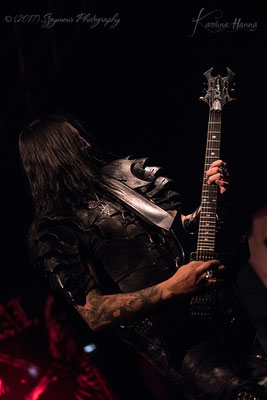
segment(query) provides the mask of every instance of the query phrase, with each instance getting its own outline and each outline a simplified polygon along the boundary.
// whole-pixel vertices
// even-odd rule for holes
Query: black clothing
[[[66,212],[57,213],[45,217],[40,227],[36,240],[38,262],[51,282],[53,288],[60,290],[65,297],[74,304],[84,305],[86,295],[92,288],[99,287],[103,294],[137,291],[154,285],[171,277],[183,260],[183,251],[176,238],[175,225],[181,230],[180,213],[180,198],[176,193],[166,189],[163,184],[159,191],[154,179],[149,178],[149,184],[143,185],[138,190],[152,202],[167,210],[177,209],[178,213],[169,232],[150,223],[131,211],[125,206],[105,197],[90,200],[74,213]],[[209,321],[192,321],[189,314],[189,301],[187,296],[155,307],[154,311],[139,321],[122,325],[122,336],[153,362],[164,373],[175,381],[185,398],[218,399],[231,399],[232,394],[242,388],[244,393],[249,386],[256,394],[259,389],[246,379],[237,378],[234,368],[219,349],[223,344]],[[89,270],[91,263],[94,271]],[[200,396],[199,392],[206,392]]]

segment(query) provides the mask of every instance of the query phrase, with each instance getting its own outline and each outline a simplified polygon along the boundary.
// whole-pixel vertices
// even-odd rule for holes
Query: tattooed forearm
[[[90,292],[87,297],[85,306],[77,306],[75,307],[90,327],[91,329],[96,330],[109,326],[117,325],[124,321],[128,321],[134,318],[139,317],[149,309],[163,300],[162,292],[160,284],[158,285],[138,291],[139,292],[121,294],[107,295],[102,296],[99,291],[95,289]]]
[[[182,224],[185,230],[189,233],[194,233],[198,230],[197,229],[199,222],[201,207],[200,205],[192,214],[186,215],[182,215]]]

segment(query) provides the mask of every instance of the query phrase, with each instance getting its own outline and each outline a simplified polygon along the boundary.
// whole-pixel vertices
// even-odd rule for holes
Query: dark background
[[[3,301],[19,294],[33,315],[38,309],[39,300],[47,290],[45,285],[31,269],[28,261],[25,238],[32,217],[31,202],[25,187],[18,154],[18,135],[25,124],[40,115],[58,112],[70,113],[81,119],[100,147],[121,155],[133,154],[138,157],[150,156],[152,165],[162,165],[165,175],[175,179],[177,188],[182,195],[185,213],[191,211],[199,204],[208,114],[208,106],[199,102],[204,82],[203,72],[214,66],[214,74],[226,75],[226,66],[236,72],[236,101],[226,106],[223,113],[222,144],[222,158],[228,163],[234,192],[235,206],[244,212],[262,200],[265,183],[262,172],[265,163],[266,77],[266,12],[263,6],[252,2],[241,6],[210,2],[152,2],[84,1],[66,2],[39,1],[9,2],[1,12],[1,58],[0,109],[2,177],[1,182],[2,213],[1,240],[1,297]],[[44,15],[51,12],[54,18],[71,18],[82,12],[107,18],[118,14],[119,24],[112,29],[101,24],[92,29],[89,23],[58,23],[51,29],[42,27],[41,23],[5,22],[5,15],[36,14]],[[218,9],[223,12],[222,21],[232,21],[236,18],[241,18],[243,22],[257,22],[257,29],[253,32],[244,30],[229,32],[210,32],[200,26],[191,38],[194,26],[192,19],[197,16],[201,8],[205,8],[204,14]],[[209,16],[205,21],[214,21],[214,16]]]

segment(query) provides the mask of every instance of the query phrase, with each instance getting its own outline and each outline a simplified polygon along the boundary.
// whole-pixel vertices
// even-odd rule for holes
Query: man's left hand
[[[210,184],[216,184],[219,186],[221,194],[225,193],[228,188],[229,184],[229,175],[226,167],[226,163],[221,160],[217,160],[211,164],[209,169],[208,169],[206,173],[207,183]]]

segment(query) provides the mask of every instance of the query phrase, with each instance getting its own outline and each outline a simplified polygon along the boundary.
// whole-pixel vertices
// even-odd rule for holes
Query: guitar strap
[[[172,224],[174,220],[174,217],[157,205],[150,200],[146,198],[122,182],[121,182],[116,179],[106,176],[102,177],[104,187],[107,191],[111,193],[121,202],[132,209],[147,221],[165,230],[170,231]]]

